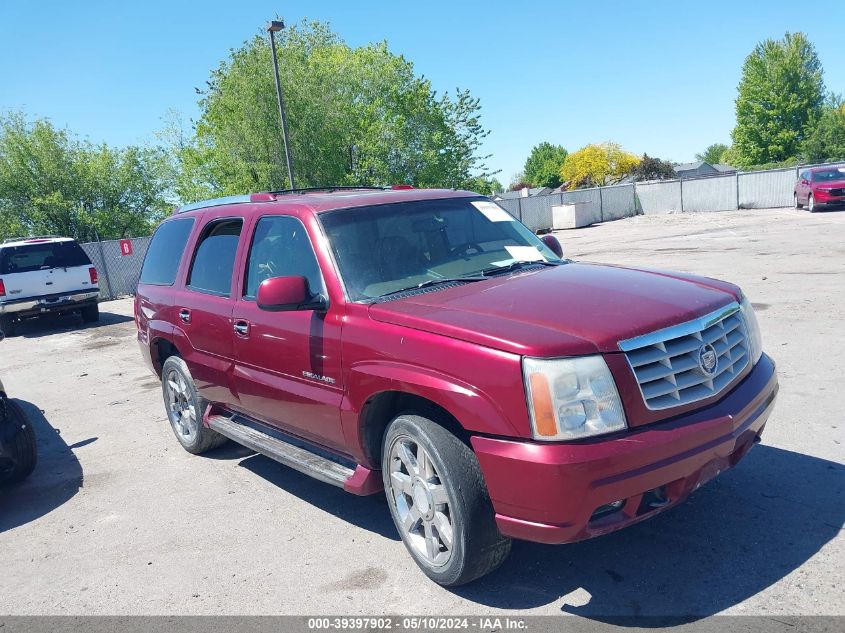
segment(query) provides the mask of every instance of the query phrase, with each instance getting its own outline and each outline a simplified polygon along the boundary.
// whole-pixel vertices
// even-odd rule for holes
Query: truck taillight
[[[89,273],[91,284],[97,284],[98,282],[98,275],[97,270],[94,266],[89,268]]]
[[[0,297],[5,296],[6,294],[5,286],[3,281],[4,280],[0,279]]]

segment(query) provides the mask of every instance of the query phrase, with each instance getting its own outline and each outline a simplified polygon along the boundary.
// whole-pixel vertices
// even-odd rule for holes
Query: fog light
[[[601,506],[595,510],[590,519],[592,521],[614,513],[620,510],[624,506],[625,502],[624,500],[618,500]]]

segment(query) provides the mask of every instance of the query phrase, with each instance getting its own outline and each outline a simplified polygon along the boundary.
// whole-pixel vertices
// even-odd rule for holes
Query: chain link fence
[[[100,294],[99,300],[103,301],[133,295],[136,289],[143,261],[151,238],[146,237],[123,240],[113,240],[80,244],[98,271]],[[126,247],[127,242],[131,247]]]

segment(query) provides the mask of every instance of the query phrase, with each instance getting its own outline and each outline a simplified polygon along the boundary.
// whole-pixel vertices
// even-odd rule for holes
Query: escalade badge
[[[319,381],[328,384],[335,384],[336,380],[334,378],[313,373],[309,371],[303,371],[302,373],[303,377],[313,380]]]
[[[705,344],[700,347],[698,354],[699,367],[703,374],[707,376],[712,376],[716,373],[718,365],[718,356],[714,347],[710,344]]]

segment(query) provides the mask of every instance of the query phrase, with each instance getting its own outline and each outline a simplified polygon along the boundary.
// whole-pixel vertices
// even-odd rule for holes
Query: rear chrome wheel
[[[504,561],[510,550],[511,541],[498,532],[492,506],[476,456],[469,446],[443,426],[432,420],[418,415],[404,414],[394,419],[387,428],[383,442],[382,471],[386,496],[394,522],[407,549],[417,564],[432,580],[444,586],[455,586],[467,583],[492,571]]]
[[[168,416],[174,432],[180,440],[184,439],[187,443],[193,443],[198,432],[197,409],[184,377],[176,369],[171,369],[164,378],[163,387]]]
[[[433,566],[438,567],[446,564],[451,556],[453,533],[449,497],[431,458],[421,444],[406,436],[395,438],[390,451],[390,470],[391,492],[406,540],[412,545],[420,557]]]
[[[184,449],[193,454],[200,454],[225,443],[227,438],[204,426],[202,421],[208,402],[197,393],[191,374],[184,360],[177,356],[168,357],[162,367],[162,392],[168,420],[177,439]]]
[[[808,197],[808,202],[807,207],[809,212],[811,213],[815,212],[816,208],[814,198],[812,194],[811,193]]]

